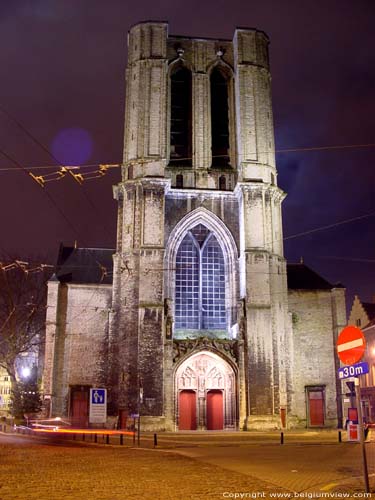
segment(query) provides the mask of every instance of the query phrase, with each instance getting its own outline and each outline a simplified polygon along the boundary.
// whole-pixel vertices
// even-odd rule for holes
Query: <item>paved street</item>
[[[131,439],[127,438],[125,447],[58,439],[51,442],[47,439],[6,434],[0,434],[0,500],[77,500],[178,499],[235,498],[235,494],[247,494],[247,498],[267,498],[276,493],[299,495],[330,493],[334,499],[339,493],[364,492],[361,474],[360,449],[358,445],[337,442],[337,432],[289,434],[285,436],[285,444],[280,446],[278,433],[221,433],[159,434],[158,439],[158,449],[152,449],[153,435],[142,436],[140,448],[130,448]],[[367,443],[367,451],[370,472],[375,473],[375,443]]]

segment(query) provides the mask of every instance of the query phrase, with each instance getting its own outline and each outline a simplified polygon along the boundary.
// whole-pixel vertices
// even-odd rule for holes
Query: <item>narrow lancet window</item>
[[[183,166],[192,164],[192,137],[191,114],[191,73],[187,68],[179,67],[171,76],[170,80],[171,90],[170,136],[170,165]]]
[[[216,68],[212,71],[210,80],[211,94],[211,119],[212,141],[212,167],[226,167],[229,163],[229,119],[228,96],[228,80],[218,68]]]

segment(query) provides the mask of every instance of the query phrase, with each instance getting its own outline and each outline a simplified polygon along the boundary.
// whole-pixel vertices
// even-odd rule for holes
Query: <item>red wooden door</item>
[[[223,395],[222,391],[218,390],[212,390],[208,391],[206,403],[207,407],[207,430],[223,430]]]
[[[323,391],[309,391],[309,406],[310,426],[324,426],[324,408]]]
[[[72,425],[76,427],[87,427],[88,423],[88,390],[81,391],[83,390],[74,390],[72,393],[72,406],[71,417]]]
[[[182,390],[179,395],[179,430],[197,430],[196,413],[196,393],[191,390]]]

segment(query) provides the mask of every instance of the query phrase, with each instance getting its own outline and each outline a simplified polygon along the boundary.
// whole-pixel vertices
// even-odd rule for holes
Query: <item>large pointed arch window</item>
[[[192,84],[191,73],[186,67],[180,66],[171,74],[170,81],[170,97],[171,101],[170,122],[170,165],[182,166],[187,165],[191,165],[192,149],[192,139],[191,88]]]
[[[224,257],[221,247],[214,234],[201,224],[188,231],[181,243],[176,258],[175,314],[175,330],[226,330],[225,284],[225,266]]]
[[[212,167],[226,167],[229,163],[229,152],[230,146],[229,133],[229,129],[228,80],[221,70],[217,67],[212,70],[210,81],[211,107],[212,163]]]

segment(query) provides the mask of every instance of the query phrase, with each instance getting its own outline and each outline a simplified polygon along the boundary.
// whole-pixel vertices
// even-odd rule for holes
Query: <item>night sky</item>
[[[130,26],[145,19],[169,21],[169,34],[232,39],[235,27],[255,27],[266,32],[271,40],[270,48],[276,145],[277,150],[314,148],[313,151],[277,152],[278,184],[288,195],[283,205],[284,238],[368,214],[374,215],[323,230],[285,240],[285,256],[293,263],[304,257],[304,262],[333,283],[341,282],[347,286],[349,303],[354,292],[367,302],[375,292],[375,147],[348,147],[375,143],[375,4],[373,0],[304,1],[298,0],[164,1],[160,2],[107,0],[22,0],[1,0],[0,5],[0,148],[8,157],[1,155],[1,251],[11,255],[40,256],[41,260],[55,262],[59,243],[72,244],[78,239],[79,246],[115,247],[116,221],[116,204],[112,197],[112,185],[120,181],[120,169],[113,169],[104,178],[87,181],[80,187],[71,177],[50,183],[43,189],[11,161],[9,157],[36,174],[52,172],[58,169],[39,170],[34,167],[62,164],[120,163],[122,159],[125,91],[124,75],[127,55],[126,39]],[[25,130],[52,153],[52,157],[28,135]],[[339,149],[314,150],[332,146],[344,146]]]

